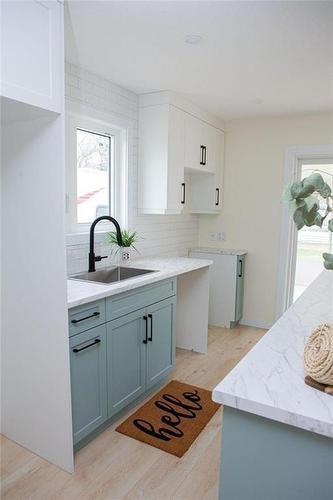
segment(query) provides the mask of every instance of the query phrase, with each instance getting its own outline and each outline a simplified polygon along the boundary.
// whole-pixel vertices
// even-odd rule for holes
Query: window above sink
[[[127,225],[127,164],[125,152],[127,147],[127,134],[126,130],[108,123],[82,115],[72,113],[68,113],[66,119],[66,218],[67,234],[80,234],[88,233],[91,222],[101,215],[109,215],[118,219],[123,227]],[[101,224],[100,231],[108,231],[113,229],[107,222]]]

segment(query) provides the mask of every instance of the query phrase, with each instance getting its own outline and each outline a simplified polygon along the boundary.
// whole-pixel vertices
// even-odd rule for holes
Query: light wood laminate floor
[[[160,450],[115,432],[115,428],[118,422],[110,427],[87,446],[78,452],[75,457],[75,473],[71,475],[61,470],[6,438],[1,437],[1,499],[6,500],[94,500],[142,499],[147,500],[216,500],[218,496],[218,483],[222,418],[222,408],[215,415],[185,455],[180,459]],[[265,330],[249,327],[240,327],[232,330],[210,327],[208,355],[204,355],[177,349],[177,363],[172,378],[209,389],[213,388],[224,377],[264,334]]]

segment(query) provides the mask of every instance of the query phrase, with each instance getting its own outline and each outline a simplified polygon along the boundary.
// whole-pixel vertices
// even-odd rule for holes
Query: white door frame
[[[281,215],[280,250],[277,297],[276,312],[276,317],[279,318],[292,303],[294,284],[297,241],[297,230],[290,217],[288,204],[282,202]],[[316,159],[317,160],[326,160],[333,157],[333,143],[332,145],[310,146],[294,146],[286,148],[285,158],[284,181],[284,186],[291,182],[296,181],[300,176],[300,164],[302,160]]]

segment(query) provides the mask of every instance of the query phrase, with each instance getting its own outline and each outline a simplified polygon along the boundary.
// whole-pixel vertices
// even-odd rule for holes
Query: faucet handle
[[[98,262],[102,260],[103,259],[108,258],[108,256],[95,256],[95,262]]]

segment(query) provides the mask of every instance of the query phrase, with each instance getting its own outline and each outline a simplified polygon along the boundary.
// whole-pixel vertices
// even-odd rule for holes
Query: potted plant
[[[131,255],[131,251],[132,247],[137,253],[138,251],[134,244],[139,240],[139,234],[135,231],[132,232],[125,229],[122,229],[121,231],[123,246],[121,247],[118,245],[116,232],[114,231],[108,233],[108,241],[112,246],[113,250],[115,254],[121,253],[121,260],[130,260]]]
[[[332,215],[333,209],[333,199],[332,192],[330,187],[319,173],[314,173],[300,181],[293,182],[286,187],[283,194],[283,200],[289,202],[290,212],[298,230],[302,229],[305,226],[317,226],[321,228],[326,218],[328,221],[327,229],[333,233],[333,219]],[[327,253],[323,253],[324,267],[329,270],[333,270],[333,254]]]

